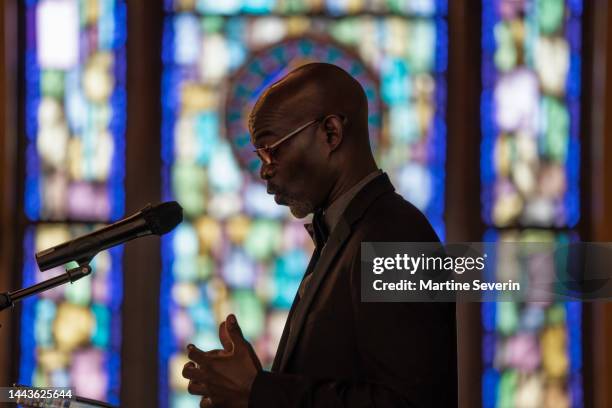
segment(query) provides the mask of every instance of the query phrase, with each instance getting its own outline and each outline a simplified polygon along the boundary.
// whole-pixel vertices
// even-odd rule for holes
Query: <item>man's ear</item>
[[[343,122],[341,118],[336,115],[330,115],[324,119],[323,123],[326,136],[326,142],[330,150],[330,152],[335,150],[339,147],[342,142],[344,134]]]

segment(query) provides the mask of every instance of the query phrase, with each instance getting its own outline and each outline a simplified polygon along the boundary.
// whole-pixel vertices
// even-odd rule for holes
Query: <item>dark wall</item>
[[[129,0],[128,4],[127,69],[127,89],[126,176],[125,184],[126,196],[126,215],[136,211],[148,203],[161,202],[161,159],[160,152],[161,100],[160,96],[162,25],[162,0]],[[129,407],[156,407],[158,399],[158,324],[160,268],[161,263],[159,239],[155,236],[133,241],[125,246],[124,259],[123,339],[122,350],[121,405]]]

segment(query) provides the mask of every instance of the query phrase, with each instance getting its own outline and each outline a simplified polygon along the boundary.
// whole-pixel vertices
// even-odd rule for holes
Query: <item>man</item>
[[[298,219],[314,213],[310,231],[316,247],[289,314],[271,372],[264,371],[250,344],[243,337],[233,314],[220,326],[220,339],[224,349],[204,352],[192,345],[188,346],[189,361],[182,374],[190,380],[189,393],[203,396],[201,406],[273,408],[278,407],[452,407],[457,405],[455,309],[453,303],[361,303],[360,243],[370,241],[439,241],[437,236],[422,213],[396,193],[386,174],[377,168],[369,145],[366,95],[357,81],[340,68],[329,64],[313,63],[298,68],[263,92],[251,114],[249,124],[253,143],[262,162],[260,175],[278,204],[287,206]]]

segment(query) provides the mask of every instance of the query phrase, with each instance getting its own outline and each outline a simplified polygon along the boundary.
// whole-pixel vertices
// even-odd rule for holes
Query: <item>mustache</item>
[[[282,191],[281,190],[276,185],[272,183],[268,183],[267,186],[267,193],[270,194],[276,194]]]

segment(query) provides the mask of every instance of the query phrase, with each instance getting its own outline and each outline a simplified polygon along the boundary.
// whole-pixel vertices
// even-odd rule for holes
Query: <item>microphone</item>
[[[111,247],[122,244],[133,239],[153,234],[162,235],[173,229],[183,220],[182,207],[175,201],[158,204],[154,206],[150,204],[134,214],[98,230],[45,250],[35,253],[36,260],[41,272],[72,261],[77,261],[80,265],[89,263],[97,253]]]

